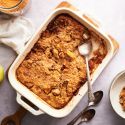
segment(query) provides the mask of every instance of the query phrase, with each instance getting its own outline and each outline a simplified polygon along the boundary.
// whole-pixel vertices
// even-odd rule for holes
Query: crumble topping
[[[84,37],[88,37],[91,39],[93,39],[99,43],[99,45],[97,49],[93,52],[93,57],[89,60],[89,64],[91,73],[93,73],[98,66],[102,61],[106,55],[107,53],[106,46],[105,48],[104,40],[102,39],[97,35],[91,31],[87,29],[87,28],[67,14],[61,14],[54,18],[55,19],[50,22],[45,31],[43,31],[39,39],[23,61],[18,68],[16,72],[18,80],[47,103],[53,107],[59,109],[64,107],[72,98],[72,97],[76,95],[79,89],[86,81],[86,66],[85,62],[84,57],[80,55],[78,51],[78,47],[79,45],[84,43],[85,41]],[[86,31],[87,35],[82,36]]]

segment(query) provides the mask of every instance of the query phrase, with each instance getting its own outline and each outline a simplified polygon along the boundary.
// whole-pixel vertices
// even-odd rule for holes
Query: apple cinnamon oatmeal
[[[42,32],[40,37],[39,39],[23,61],[18,68],[16,72],[17,78],[20,82],[46,102],[53,107],[59,109],[64,107],[72,98],[72,97],[76,95],[79,89],[86,81],[86,66],[85,62],[84,57],[81,56],[78,51],[78,46],[83,43],[85,42],[85,41],[84,37],[89,37],[89,39],[93,39],[99,43],[99,45],[97,49],[92,53],[94,53],[93,57],[89,60],[89,64],[91,72],[92,74],[98,66],[103,60],[107,53],[106,47],[104,43],[104,40],[81,24],[69,15],[67,14],[61,14],[54,18],[55,19],[50,22],[45,31]],[[83,34],[87,34],[85,35],[83,36]]]
[[[121,90],[119,98],[120,101],[119,101],[124,111],[125,109],[125,87]]]

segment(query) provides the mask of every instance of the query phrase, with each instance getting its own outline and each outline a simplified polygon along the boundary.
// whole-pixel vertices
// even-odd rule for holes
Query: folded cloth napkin
[[[18,55],[22,50],[24,47],[26,43],[32,35],[34,30],[32,23],[27,19],[26,18],[21,16],[22,17],[9,17],[3,14],[4,15],[0,15],[0,43],[6,44],[7,45],[17,52]]]

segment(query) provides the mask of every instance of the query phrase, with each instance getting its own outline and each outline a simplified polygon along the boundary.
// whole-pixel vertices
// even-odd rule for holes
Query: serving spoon
[[[95,99],[93,104],[91,105],[88,104],[85,109],[84,109],[71,121],[66,125],[74,125],[76,122],[82,115],[85,111],[88,111],[86,110],[92,106],[94,106],[98,104],[102,99],[103,95],[103,91],[96,91],[95,93],[94,91],[94,95]]]
[[[92,50],[92,42],[87,38],[86,37],[86,42],[78,47],[79,53],[85,57],[86,65],[87,78],[88,92],[88,99],[89,105],[93,105],[95,99],[94,95],[92,91],[92,87],[91,82],[90,73],[88,61],[89,59],[88,58]]]

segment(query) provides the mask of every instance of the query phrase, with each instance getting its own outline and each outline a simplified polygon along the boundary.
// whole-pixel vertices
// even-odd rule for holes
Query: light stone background
[[[104,97],[102,101],[96,108],[97,113],[93,120],[90,122],[84,124],[93,125],[125,125],[125,120],[116,115],[111,106],[109,100],[109,94],[108,96],[110,84],[115,75],[121,71],[125,69],[125,0],[70,0],[71,3],[81,10],[90,14],[101,22],[102,25],[106,30],[109,33],[115,38],[119,41],[120,46],[120,50],[110,63],[105,69],[96,81],[93,87],[94,91],[99,90],[103,90],[104,92]],[[73,110],[71,114],[64,118],[58,119],[52,117],[47,115],[33,116],[32,114],[28,113],[23,120],[22,125],[65,125],[76,115],[82,110],[85,106],[87,102],[87,96],[85,96],[74,110]],[[58,5],[62,0],[32,0],[32,3],[31,7],[25,16],[29,18],[33,23],[36,30],[40,25],[46,18],[51,11],[52,11],[54,7]],[[11,114],[17,110],[18,106],[18,105],[16,101],[16,93],[10,85],[7,79],[6,77],[3,83],[0,87],[0,122],[6,116]],[[0,45],[0,64],[2,64],[6,70],[14,59],[16,58],[16,55],[14,51],[7,47],[3,45]]]

